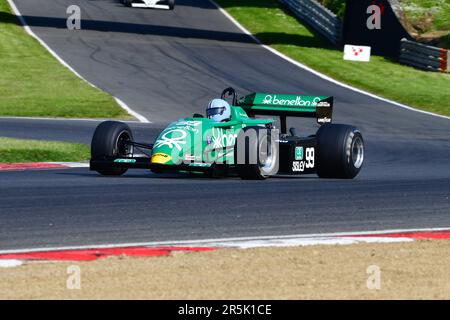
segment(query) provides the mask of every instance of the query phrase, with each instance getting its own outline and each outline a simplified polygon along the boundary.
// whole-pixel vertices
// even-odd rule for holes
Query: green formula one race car
[[[360,171],[364,158],[364,145],[363,138],[359,130],[353,126],[341,124],[332,124],[333,98],[324,96],[287,95],[264,93],[254,93],[238,98],[233,88],[226,88],[219,99],[215,99],[210,102],[206,111],[206,116],[195,114],[191,117],[180,119],[168,125],[152,144],[134,141],[132,132],[127,124],[115,121],[105,121],[98,126],[92,139],[90,169],[105,175],[116,176],[124,174],[130,168],[150,169],[153,173],[174,172],[190,172],[208,174],[215,176],[238,175],[243,179],[263,179],[277,174],[296,175],[316,173],[321,178],[354,178]],[[301,137],[296,136],[294,127],[287,132],[286,117],[304,117],[315,118],[320,126],[315,134]],[[257,115],[267,115],[279,117],[279,128],[277,128],[275,119],[256,118]],[[226,100],[232,100],[231,104]]]

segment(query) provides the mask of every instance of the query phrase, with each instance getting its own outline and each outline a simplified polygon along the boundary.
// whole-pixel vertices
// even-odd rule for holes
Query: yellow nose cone
[[[151,158],[151,163],[160,164],[164,164],[171,160],[172,158],[172,157],[166,154],[162,153],[155,153],[157,154],[153,154]]]

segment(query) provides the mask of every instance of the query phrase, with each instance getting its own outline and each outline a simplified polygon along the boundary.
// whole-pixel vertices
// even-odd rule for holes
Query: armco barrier
[[[417,68],[429,71],[442,72],[450,72],[450,52],[446,49],[430,46],[420,43],[413,41],[405,39],[401,39],[401,47],[399,59],[400,62]]]
[[[307,23],[314,29],[325,37],[334,44],[340,44],[342,40],[342,23],[336,15],[328,9],[323,6],[315,0],[279,0],[283,3],[288,6],[293,13],[299,18]]]

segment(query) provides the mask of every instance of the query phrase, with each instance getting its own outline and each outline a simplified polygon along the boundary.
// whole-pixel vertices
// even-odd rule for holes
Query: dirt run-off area
[[[401,243],[338,245],[242,249],[224,249],[202,252],[173,252],[169,256],[146,258],[114,257],[101,259],[91,262],[48,262],[28,261],[22,266],[11,268],[0,268],[0,299],[450,299],[450,240],[429,240]]]

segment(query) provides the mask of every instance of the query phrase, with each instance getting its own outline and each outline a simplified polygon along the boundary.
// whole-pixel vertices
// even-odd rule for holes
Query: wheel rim
[[[358,169],[361,167],[364,159],[364,147],[362,139],[358,136],[353,140],[351,151],[352,153],[352,158],[353,166]]]
[[[268,139],[267,137],[268,143],[263,140],[260,142],[259,149],[260,150],[259,165],[261,170],[263,174],[268,174],[273,171],[274,167],[276,164],[275,158],[276,154],[275,145],[274,145],[269,137]],[[270,145],[267,147],[267,143]]]
[[[132,156],[133,152],[133,146],[125,142],[131,141],[131,137],[127,131],[122,131],[118,136],[116,144],[116,149],[114,153],[119,156],[128,157],[128,156]]]

